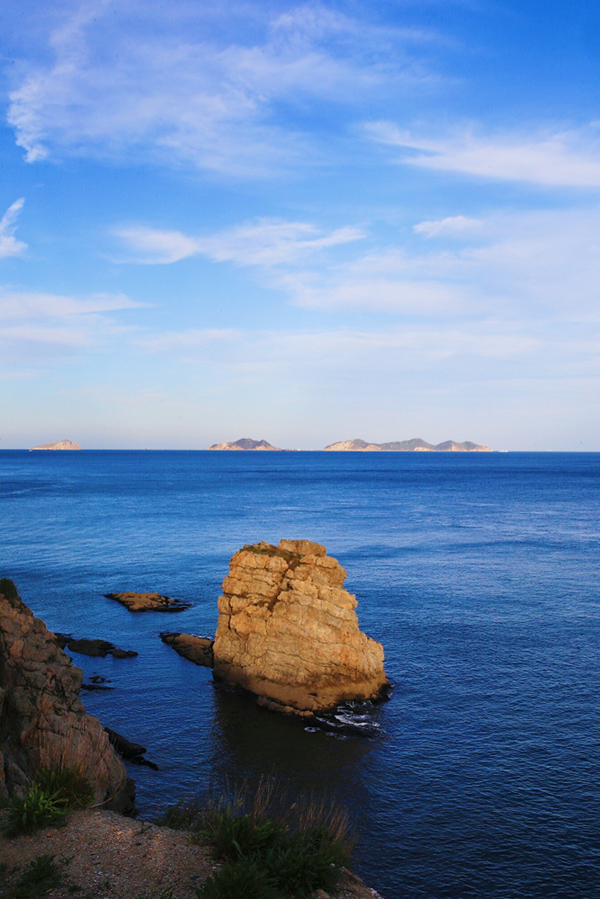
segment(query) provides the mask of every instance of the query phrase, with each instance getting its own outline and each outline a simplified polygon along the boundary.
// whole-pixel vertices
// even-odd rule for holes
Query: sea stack
[[[278,546],[263,542],[243,547],[230,561],[230,572],[223,582],[223,594],[219,599],[219,617],[214,646],[214,673],[217,678],[239,686],[257,695],[260,703],[278,711],[308,716],[350,700],[372,700],[382,697],[388,685],[383,666],[383,647],[360,631],[356,613],[357,599],[343,588],[346,572],[334,558],[327,556],[325,546],[306,540],[281,540]]]
[[[0,578],[0,798],[18,793],[31,782],[40,767],[73,767],[80,771],[94,788],[97,802],[104,808],[127,813],[133,812],[134,782],[128,778],[122,762],[116,755],[98,719],[88,715],[79,697],[83,673],[61,649],[55,637],[21,600],[12,581]]]

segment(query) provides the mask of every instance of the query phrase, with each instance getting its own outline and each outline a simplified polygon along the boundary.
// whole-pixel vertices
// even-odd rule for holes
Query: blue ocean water
[[[13,577],[26,603],[54,630],[107,639],[141,654],[134,660],[74,658],[86,673],[109,677],[114,691],[83,696],[89,712],[144,746],[160,771],[133,767],[142,815],[151,815],[180,794],[197,792],[226,775],[257,779],[263,772],[308,789],[330,791],[347,804],[362,832],[354,867],[388,899],[592,899],[600,894],[600,595],[599,563],[600,454],[384,454],[151,452],[2,453],[0,457],[0,575]],[[360,627],[386,647],[386,670],[395,687],[392,699],[368,714],[376,730],[370,737],[333,735],[257,708],[248,698],[214,689],[210,672],[185,661],[157,638],[162,629],[211,635],[216,627],[218,592],[232,554],[244,543],[302,537],[322,542],[348,571],[346,587],[357,594]],[[179,615],[133,615],[102,594],[124,590],[154,590],[195,603]]]

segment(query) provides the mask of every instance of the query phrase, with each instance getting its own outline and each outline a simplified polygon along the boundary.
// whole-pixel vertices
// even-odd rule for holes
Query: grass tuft
[[[35,783],[40,787],[50,793],[57,794],[57,803],[65,809],[86,808],[93,804],[95,798],[94,789],[86,778],[75,768],[64,767],[60,768],[41,768],[36,774]]]
[[[250,861],[243,858],[235,862],[228,863],[202,883],[197,892],[198,899],[278,899],[275,889],[276,885],[273,880],[257,861]]]
[[[246,784],[236,788],[226,783],[224,789],[212,794],[203,805],[198,802],[181,802],[164,812],[161,822],[188,830],[192,841],[211,844],[217,858],[223,862],[221,869],[209,878],[198,891],[198,899],[268,899],[272,896],[308,897],[320,888],[328,892],[334,889],[339,880],[341,867],[348,864],[355,842],[355,835],[347,814],[334,803],[308,796],[295,796],[293,802],[273,779],[262,779],[254,792]]]
[[[30,785],[22,796],[14,796],[10,799],[6,808],[2,825],[3,834],[10,838],[23,834],[31,833],[43,827],[63,823],[65,818],[65,808],[61,805],[58,793],[52,793],[34,783]]]
[[[54,856],[50,855],[40,855],[28,864],[15,887],[4,894],[5,899],[39,899],[47,893],[61,885],[61,875]]]
[[[90,783],[74,768],[61,767],[53,769],[49,768],[40,768],[33,781],[21,796],[14,796],[7,801],[1,825],[2,833],[9,838],[34,832],[42,827],[63,824],[68,810],[90,806],[94,799],[94,791]]]

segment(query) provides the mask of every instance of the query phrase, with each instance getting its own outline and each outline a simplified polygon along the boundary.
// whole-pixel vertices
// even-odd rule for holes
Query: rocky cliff
[[[387,686],[383,663],[383,647],[360,631],[356,614],[357,598],[342,588],[346,573],[336,560],[327,556],[325,546],[305,540],[282,540],[277,547],[265,542],[245,547],[232,557],[229,574],[223,582],[223,594],[219,599],[219,617],[214,646],[214,672],[216,677],[238,685],[257,695],[261,703],[283,712],[307,715],[333,707],[343,701],[378,698]]]
[[[83,674],[60,648],[54,636],[40,619],[36,618],[19,597],[13,583],[7,579],[0,579],[0,796],[11,795],[27,785],[39,767],[77,767],[94,787],[97,801],[105,808],[126,812],[133,811],[133,782],[128,780],[124,766],[115,753],[98,719],[88,715],[79,697]]]

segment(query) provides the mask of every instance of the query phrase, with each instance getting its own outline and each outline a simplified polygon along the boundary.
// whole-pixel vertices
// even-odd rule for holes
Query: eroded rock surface
[[[305,540],[282,540],[277,547],[265,542],[245,547],[234,555],[230,563],[230,572],[223,582],[223,594],[219,599],[219,618],[214,647],[214,672],[216,677],[242,687],[257,695],[262,703],[280,711],[306,715],[332,708],[343,701],[379,698],[388,685],[383,666],[383,647],[360,631],[356,613],[357,599],[343,588],[346,572],[335,559],[327,556],[325,546]]]
[[[213,667],[213,647],[214,641],[208,638],[174,632],[162,632],[160,635],[161,640],[166,644],[172,647],[178,654],[200,666]]]
[[[110,593],[105,594],[106,597],[117,601],[133,612],[155,611],[160,612],[176,612],[183,611],[191,607],[192,604],[184,601],[168,597],[155,592],[146,593],[128,592]]]
[[[38,767],[76,766],[95,788],[97,801],[104,804],[104,808],[125,812],[133,811],[134,784],[127,776],[124,766],[115,753],[98,719],[88,715],[79,697],[83,673],[60,648],[54,636],[40,619],[36,618],[20,598],[12,581],[0,578],[0,796],[11,795],[26,786]]]

